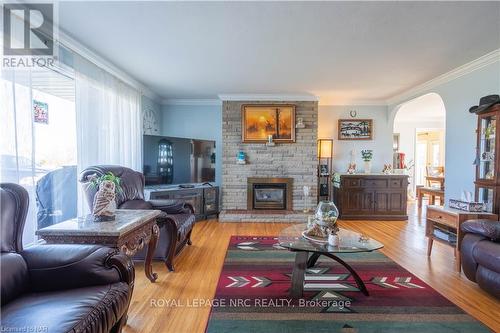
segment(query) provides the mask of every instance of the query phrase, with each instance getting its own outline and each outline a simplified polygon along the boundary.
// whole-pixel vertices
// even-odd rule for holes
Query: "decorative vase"
[[[237,164],[246,164],[246,156],[245,152],[241,151],[239,153],[238,151],[237,160]]]
[[[364,161],[364,172],[367,174],[371,173],[371,168],[372,166],[371,161]]]
[[[315,216],[316,223],[321,226],[331,229],[335,228],[337,220],[339,215],[339,211],[333,202],[329,201],[320,201],[316,209]]]

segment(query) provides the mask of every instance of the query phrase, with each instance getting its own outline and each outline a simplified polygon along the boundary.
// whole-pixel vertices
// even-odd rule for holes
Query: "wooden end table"
[[[463,236],[460,226],[463,222],[473,219],[484,219],[498,221],[498,215],[496,214],[484,212],[469,212],[442,206],[431,205],[427,207],[426,234],[428,238],[428,246],[427,255],[431,257],[432,248],[434,240],[441,242],[454,247],[456,270],[461,273],[461,255],[460,248]],[[439,224],[450,228],[456,232],[456,242],[454,243],[439,238],[434,235],[435,224]]]
[[[130,210],[120,209],[115,212],[116,217],[115,221],[105,222],[93,222],[91,216],[77,218],[65,221],[36,231],[36,235],[38,235],[48,243],[57,244],[85,244],[102,245],[116,248],[128,256],[132,256],[147,244],[147,252],[145,260],[145,273],[148,279],[153,283],[157,278],[157,274],[152,271],[152,260],[159,235],[159,228],[156,222],[156,218],[162,213],[158,210]]]

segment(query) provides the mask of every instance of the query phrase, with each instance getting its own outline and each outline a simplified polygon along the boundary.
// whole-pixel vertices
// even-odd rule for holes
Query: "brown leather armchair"
[[[37,331],[52,332],[120,332],[127,319],[127,313],[133,289],[134,279],[134,266],[129,258],[108,247],[84,245],[38,245],[23,249],[22,244],[22,235],[29,203],[28,192],[17,184],[0,184],[1,256],[1,318],[0,331],[5,332]]]
[[[465,275],[472,281],[476,282],[483,289],[494,296],[500,299],[500,222],[485,220],[471,220],[462,223],[461,229],[465,234],[461,244],[462,266]]]
[[[174,270],[173,262],[174,258],[183,248],[186,244],[191,246],[191,235],[195,220],[194,210],[192,206],[179,200],[154,200],[146,201],[144,198],[144,192],[145,180],[143,174],[126,167],[109,165],[87,167],[80,175],[80,181],[82,184],[91,210],[92,208],[92,202],[97,189],[88,185],[88,177],[94,175],[102,175],[110,172],[121,179],[121,186],[122,190],[116,197],[116,204],[118,209],[154,209],[162,211],[162,215],[158,218],[158,224],[160,228],[160,235],[153,259],[163,260],[170,271]],[[144,260],[146,252],[144,249],[134,256],[134,259]]]

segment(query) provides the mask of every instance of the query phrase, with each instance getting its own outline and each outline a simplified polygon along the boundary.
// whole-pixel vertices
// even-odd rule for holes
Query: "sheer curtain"
[[[25,230],[23,234],[23,243],[28,244],[35,241],[36,220],[35,197],[35,191],[37,171],[34,161],[34,154],[33,125],[31,111],[31,90],[30,86],[31,76],[31,71],[2,71],[0,83],[0,119],[2,119],[0,141],[0,182],[7,182],[19,184],[26,188],[29,194],[30,203]]]
[[[103,164],[111,164],[125,166],[138,171],[142,170],[142,132],[141,95],[139,91],[131,87],[99,67],[75,54],[74,59],[76,96],[78,163],[78,173],[89,166]],[[89,211],[80,190],[79,197],[79,213],[83,214]]]
[[[47,68],[32,68],[17,70],[2,70],[0,81],[0,116],[2,120],[0,134],[0,182],[18,183],[28,191],[30,201],[23,236],[23,242],[26,246],[36,241],[35,230],[76,216],[76,132],[74,100],[74,82],[72,78]],[[37,105],[45,105],[45,117],[39,117]],[[66,175],[64,184],[55,184],[61,175]],[[66,204],[61,197],[74,204]]]

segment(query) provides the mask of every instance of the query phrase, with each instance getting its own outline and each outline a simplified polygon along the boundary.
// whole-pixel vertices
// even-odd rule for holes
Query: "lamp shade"
[[[318,142],[318,158],[331,158],[333,155],[333,140],[331,139],[319,139]]]

